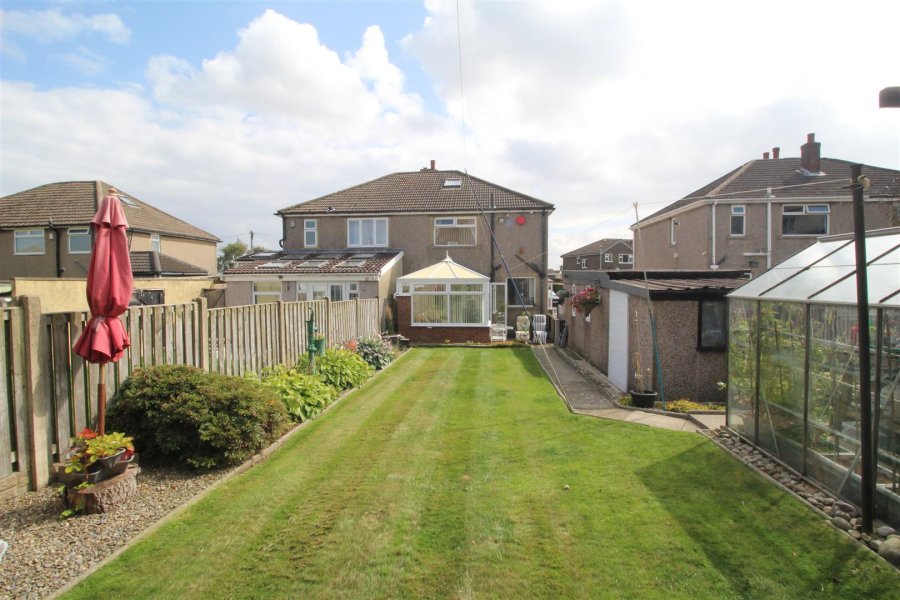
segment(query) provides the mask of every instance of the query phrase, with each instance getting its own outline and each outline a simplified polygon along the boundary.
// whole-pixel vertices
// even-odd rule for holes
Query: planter
[[[125,449],[121,448],[116,454],[110,456],[99,458],[98,461],[104,469],[112,469],[118,463],[120,459],[125,453]]]
[[[658,395],[657,393],[648,391],[637,392],[632,390],[629,393],[632,399],[632,406],[639,408],[654,408]]]
[[[316,350],[316,355],[321,357],[324,353],[326,348],[326,338],[320,339],[314,339],[314,343]]]
[[[105,468],[100,471],[105,475],[101,479],[108,479],[121,474],[125,472],[131,464],[134,464],[135,456],[133,453],[128,459],[120,459],[112,468]]]
[[[600,301],[585,302],[580,304],[574,305],[587,317],[593,309],[600,305]]]

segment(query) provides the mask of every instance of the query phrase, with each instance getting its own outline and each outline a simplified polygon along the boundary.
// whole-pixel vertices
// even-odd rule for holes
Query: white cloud
[[[104,73],[109,62],[108,59],[83,47],[79,47],[76,52],[72,52],[53,56],[56,61],[73,69],[87,76],[96,77]]]
[[[110,13],[87,16],[79,14],[64,15],[61,9],[55,8],[41,11],[24,11],[20,10],[0,11],[0,30],[5,37],[11,33],[35,39],[42,43],[46,43],[69,39],[88,32],[99,33],[112,42],[119,44],[127,44],[130,40],[132,32],[124,23],[118,15]]]

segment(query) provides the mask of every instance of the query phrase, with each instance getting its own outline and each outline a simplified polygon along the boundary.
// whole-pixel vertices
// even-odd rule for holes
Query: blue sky
[[[763,0],[742,4],[708,0],[459,2],[467,133],[465,154],[462,137],[456,1],[430,0],[419,2],[0,2],[0,195],[55,181],[101,179],[219,236],[254,230],[263,244],[276,248],[281,228],[273,213],[278,209],[388,173],[422,168],[435,158],[439,168],[468,168],[473,174],[556,204],[550,223],[551,267],[562,253],[603,237],[628,236],[636,199],[643,217],[779,145],[785,157],[796,156],[808,133],[816,132],[824,156],[895,168],[900,164],[900,112],[877,109],[878,89],[900,83],[896,41],[890,36],[848,32],[846,4],[833,0],[810,3]],[[900,2],[860,0],[853,7],[869,23],[900,23]]]

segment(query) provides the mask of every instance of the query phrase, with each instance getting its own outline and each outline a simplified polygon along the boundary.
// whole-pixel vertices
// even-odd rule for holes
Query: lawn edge
[[[400,362],[410,353],[406,350],[401,356],[383,368],[375,372],[372,377],[360,387],[342,391],[334,402],[313,419],[302,422],[294,427],[280,438],[244,462],[234,468],[219,479],[182,504],[175,508],[145,529],[127,541],[119,548],[48,596],[47,600],[54,600],[61,597],[69,592],[85,579],[110,563],[138,542],[145,538],[204,498],[215,489],[261,463],[282,446],[299,431],[309,424],[319,419],[348,396],[367,387],[374,380],[394,365]]]

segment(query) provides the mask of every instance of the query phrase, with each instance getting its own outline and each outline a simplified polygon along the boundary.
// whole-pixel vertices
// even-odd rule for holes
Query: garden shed
[[[397,279],[397,300],[399,332],[414,343],[465,343],[469,342],[490,343],[489,278],[452,260],[448,253],[443,261]]]
[[[772,453],[810,479],[856,504],[861,504],[860,382],[855,254],[853,235],[822,237],[817,242],[729,294],[728,425],[741,436]],[[871,331],[872,397],[878,400],[872,405],[874,463],[876,471],[875,516],[895,526],[900,525],[900,288],[900,228],[868,232],[865,239],[868,276],[869,322],[862,325]]]

